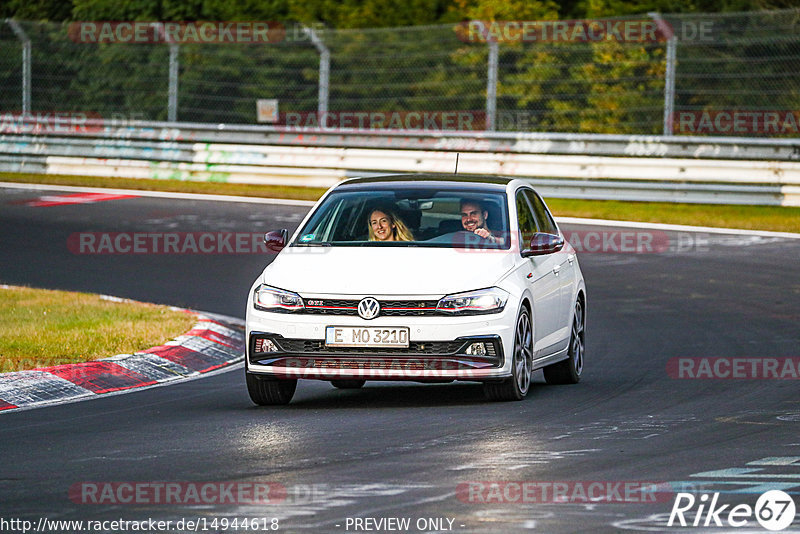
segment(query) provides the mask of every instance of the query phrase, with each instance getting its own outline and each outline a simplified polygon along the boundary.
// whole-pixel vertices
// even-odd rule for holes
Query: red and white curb
[[[133,198],[138,198],[138,195],[96,192],[87,192],[83,193],[78,193],[62,195],[53,195],[41,196],[36,199],[28,201],[21,201],[22,204],[32,207],[46,207],[81,204],[88,204],[106,201]]]
[[[151,386],[201,375],[242,361],[244,354],[244,322],[234,318],[185,310],[180,310],[196,315],[197,322],[190,331],[162,345],[132,354],[122,354],[94,361],[0,374],[0,413],[92,398],[102,395]]]

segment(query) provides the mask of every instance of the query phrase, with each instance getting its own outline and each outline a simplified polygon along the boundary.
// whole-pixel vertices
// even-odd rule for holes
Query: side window
[[[558,234],[557,226],[542,200],[537,194],[530,190],[525,190],[525,194],[533,208],[536,218],[539,231],[552,234]]]
[[[536,221],[522,191],[518,191],[516,195],[516,206],[522,249],[527,248],[533,236],[537,229]]]

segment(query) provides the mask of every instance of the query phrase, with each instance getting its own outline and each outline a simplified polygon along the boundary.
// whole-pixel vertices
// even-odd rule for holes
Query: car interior
[[[437,241],[441,238],[463,231],[460,213],[460,199],[469,198],[481,202],[488,212],[487,225],[491,231],[504,231],[504,211],[500,203],[501,198],[494,199],[458,193],[450,195],[437,194],[433,196],[417,198],[410,198],[397,195],[363,196],[344,198],[313,224],[313,232],[304,235],[299,242],[329,241],[334,242],[361,242],[369,240],[368,216],[375,209],[390,210],[407,226],[412,233],[416,242]]]

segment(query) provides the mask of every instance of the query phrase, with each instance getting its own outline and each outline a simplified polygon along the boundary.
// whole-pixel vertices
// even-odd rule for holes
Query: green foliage
[[[510,20],[553,20],[558,19],[558,4],[551,0],[454,0],[451,10],[459,14],[462,19],[499,21]]]
[[[390,0],[290,0],[289,18],[305,23],[320,22],[335,28],[364,28],[427,25],[439,22],[449,3],[445,0],[410,0],[406,2],[398,2]]]
[[[73,7],[72,14],[73,20],[82,21],[156,21],[162,19],[164,12],[162,8],[162,2],[158,0],[127,0],[123,2],[104,0],[72,0]]]
[[[72,0],[72,20],[111,20],[118,21],[127,20],[150,21],[185,21],[206,20],[233,21],[256,20],[262,21],[275,20],[285,20],[288,13],[288,0],[129,0],[122,2],[115,0]]]
[[[60,0],[4,0],[4,2],[0,2],[0,19],[9,18],[14,18],[22,20],[61,21],[69,19],[72,7],[71,2],[67,2]]]
[[[777,9],[796,7],[796,0],[577,0],[572,11],[574,18],[598,18],[645,14],[650,12],[669,13],[708,13],[731,12]],[[562,18],[571,18],[566,16]]]

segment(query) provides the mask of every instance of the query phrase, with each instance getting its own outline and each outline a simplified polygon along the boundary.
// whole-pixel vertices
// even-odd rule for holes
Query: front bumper
[[[489,381],[510,377],[510,364],[506,356],[513,340],[513,329],[509,327],[508,315],[514,314],[508,308],[496,315],[436,318],[426,317],[382,317],[368,322],[356,317],[322,317],[310,315],[292,315],[253,311],[248,316],[247,370],[252,373],[280,378],[297,378],[327,380],[346,379],[431,381],[465,380],[470,381]],[[330,347],[325,345],[324,337],[325,327],[331,325],[354,326],[407,326],[410,334],[408,348],[370,348]],[[482,355],[466,354],[466,348],[475,343],[483,343],[486,350]],[[270,345],[262,342],[266,339],[271,340]]]

